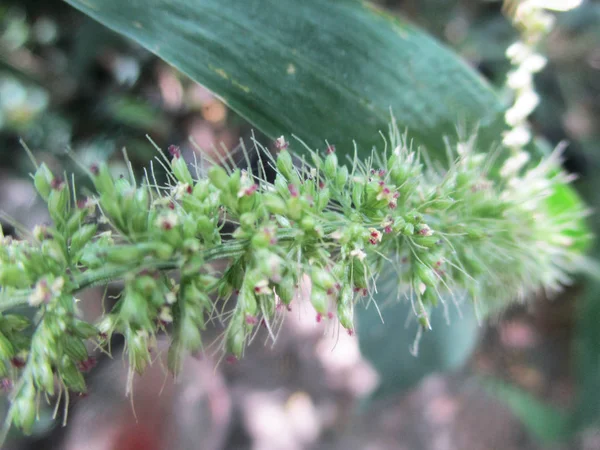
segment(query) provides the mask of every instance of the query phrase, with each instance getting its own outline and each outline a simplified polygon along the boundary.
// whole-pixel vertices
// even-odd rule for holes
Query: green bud
[[[354,285],[359,288],[363,289],[368,288],[368,276],[367,269],[364,263],[355,258],[352,263],[352,280]]]
[[[85,392],[86,388],[84,377],[69,357],[65,355],[62,360],[59,372],[61,378],[67,388],[75,392]],[[131,347],[128,348],[131,354]]]
[[[151,294],[157,290],[158,286],[156,280],[152,276],[146,275],[141,275],[136,278],[134,282],[135,284],[135,289],[147,296]]]
[[[403,230],[406,223],[404,219],[405,218],[398,216],[394,221],[393,226],[393,230],[397,231],[401,231]]]
[[[248,212],[241,215],[239,220],[241,228],[246,231],[254,231],[256,228],[256,223],[257,219],[256,214],[249,212]]]
[[[342,166],[337,172],[335,180],[335,185],[338,190],[343,190],[347,182],[349,176],[349,172],[347,167],[346,166]]]
[[[150,252],[158,258],[162,260],[167,260],[173,255],[174,249],[170,244],[162,242],[149,242],[145,247],[141,247],[139,251],[143,254],[141,255],[145,254],[146,250]]]
[[[137,246],[133,245],[123,245],[119,246],[113,247],[107,249],[105,257],[107,262],[118,264],[124,264],[138,262],[145,256],[145,252]]]
[[[239,310],[243,311],[245,315],[256,316],[258,312],[258,305],[254,291],[253,293],[254,287],[247,289],[242,289],[239,294],[237,302],[238,304]]]
[[[201,201],[205,201],[209,194],[209,180],[203,179],[197,182],[193,187],[192,196],[196,199]]]
[[[261,230],[260,230],[253,235],[251,241],[252,247],[255,249],[260,249],[267,248],[270,244],[272,237],[268,234]]]
[[[70,357],[76,361],[82,361],[88,358],[88,353],[86,348],[84,344],[81,339],[76,338],[67,335],[63,340],[64,350]]]
[[[290,197],[287,202],[287,209],[289,218],[295,221],[300,220],[303,216],[303,211],[302,204],[299,197]]]
[[[311,156],[313,163],[314,166],[317,170],[320,169],[323,164],[323,161],[321,157],[318,153],[314,152],[311,152]]]
[[[306,216],[302,217],[300,225],[303,230],[308,231],[314,230],[316,225],[316,222],[313,216],[308,215],[304,215]]]
[[[293,282],[288,276],[282,280],[282,282],[275,286],[275,290],[276,294],[280,299],[282,303],[288,305],[293,301],[295,291],[295,287]]]
[[[311,303],[317,312],[323,315],[327,314],[329,300],[327,295],[324,291],[313,286],[312,288],[310,300],[311,300]]]
[[[212,221],[208,217],[204,215],[199,215],[196,219],[197,232],[205,238],[211,237],[215,230],[215,226]]]
[[[293,165],[292,159],[289,151],[285,150],[281,150],[277,157],[276,166],[278,171],[289,181],[292,179],[292,175],[294,170]]]
[[[51,217],[56,223],[63,223],[67,217],[67,210],[69,198],[69,190],[66,184],[62,183],[59,187],[51,190],[48,196],[48,210]]]
[[[334,287],[336,282],[334,277],[324,268],[320,267],[313,266],[311,273],[311,280],[314,286],[317,286],[321,288],[325,291]]]
[[[412,236],[414,233],[414,225],[411,223],[406,223],[402,229],[402,234],[406,235],[407,236]]]
[[[284,215],[287,211],[286,205],[284,200],[278,195],[273,193],[265,193],[262,197],[262,202],[265,206],[270,214]]]
[[[189,317],[184,317],[179,326],[178,332],[178,336],[180,340],[183,347],[184,348],[189,351],[195,351],[201,348],[202,343],[200,331],[198,325]]]
[[[230,178],[225,169],[219,166],[215,165],[209,169],[208,173],[208,177],[215,187],[222,191],[227,191],[229,184],[229,178]]]
[[[31,322],[28,318],[22,315],[12,314],[7,314],[9,315],[0,316],[0,321],[2,329],[9,331],[14,331],[18,332],[23,330],[29,326]]]
[[[115,187],[117,194],[122,197],[123,196],[131,194],[133,190],[132,186],[128,179],[123,176],[120,176],[115,182]]]
[[[32,369],[34,381],[38,388],[46,392],[51,395],[55,394],[54,393],[54,374],[51,367],[49,363],[46,359],[35,360],[35,362]]]
[[[177,339],[173,339],[169,348],[167,358],[167,367],[176,378],[179,374],[183,364],[183,359],[184,353],[182,349],[182,345],[180,340],[176,338]]]
[[[189,186],[193,186],[193,180],[187,164],[185,160],[181,157],[175,156],[171,162],[171,167],[174,175],[177,180],[181,183],[188,184]]]
[[[409,176],[410,172],[410,166],[406,164],[400,164],[396,165],[394,162],[394,165],[390,172],[390,178],[393,183],[397,186],[402,186],[407,180]]]
[[[331,180],[335,179],[338,165],[338,160],[336,154],[332,152],[326,156],[325,161],[323,168],[323,171],[328,179]]]
[[[422,236],[418,234],[416,234],[413,238],[416,244],[420,245],[424,247],[431,248],[437,245],[440,241],[440,237],[435,235],[426,236]]]
[[[279,174],[275,177],[274,186],[276,191],[281,197],[286,198],[289,196],[288,184],[290,184],[288,182],[283,175]]]
[[[338,302],[337,307],[337,316],[339,321],[342,326],[348,330],[353,330],[354,326],[353,321],[353,307],[351,302],[347,303]]]
[[[67,265],[67,259],[65,253],[65,248],[56,240],[45,240],[42,244],[41,249],[44,256],[54,261],[60,265],[63,266]]]
[[[121,304],[120,312],[120,317],[124,323],[131,324],[136,324],[143,328],[151,329],[152,325],[148,311],[148,303],[145,297],[138,292],[129,290],[125,295]],[[162,295],[160,299],[162,304]]]
[[[111,197],[116,193],[115,188],[115,184],[112,176],[110,173],[108,166],[103,162],[99,167],[94,167],[92,170],[92,179],[97,190],[101,195],[105,195]]]
[[[97,230],[97,224],[87,224],[82,226],[71,236],[70,254],[77,254],[92,238],[95,234]]]
[[[321,190],[317,195],[316,210],[319,211],[323,211],[328,204],[330,199],[330,193],[329,189],[326,187],[322,189]]]
[[[130,365],[138,374],[142,374],[146,367],[151,361],[151,356],[149,350],[148,334],[144,331],[136,331],[129,329],[126,334],[126,340],[129,353],[129,359]]]
[[[352,184],[351,182],[352,188],[352,197],[353,203],[356,209],[360,209],[362,205],[362,201],[364,190],[364,186],[362,183],[358,182],[353,182]]]
[[[414,210],[410,212],[405,216],[405,220],[409,223],[413,223],[411,224],[417,225],[421,223],[423,219],[422,215],[421,215],[418,211]]]
[[[469,238],[473,240],[480,240],[485,238],[486,234],[483,229],[479,228],[474,228],[471,227],[467,228],[466,233],[468,237]]]
[[[54,180],[54,176],[46,164],[42,163],[38,168],[34,176],[34,185],[37,191],[46,202],[51,191],[52,180]]]
[[[424,284],[429,287],[435,287],[437,284],[437,278],[435,274],[431,268],[425,265],[418,261],[414,261],[414,272],[418,280]]]
[[[217,293],[218,293],[218,298],[221,299],[229,299],[233,292],[233,288],[231,284],[225,280],[223,280],[219,285]]]
[[[72,330],[76,336],[82,339],[87,339],[97,337],[99,333],[99,331],[96,327],[89,323],[82,320],[74,319],[72,323]]]
[[[36,412],[35,391],[32,384],[28,383],[19,392],[12,405],[10,411],[13,423],[18,427],[27,435],[31,433],[36,417]]]
[[[0,286],[4,287],[25,288],[30,286],[32,282],[29,275],[16,265],[0,264]]]
[[[7,360],[13,357],[15,353],[14,347],[7,337],[2,333],[0,331],[0,361]]]
[[[246,336],[244,330],[243,323],[238,323],[240,322],[236,320],[231,322],[230,327],[227,333],[226,342],[226,347],[228,352],[234,355],[238,358],[242,355],[245,344]]]

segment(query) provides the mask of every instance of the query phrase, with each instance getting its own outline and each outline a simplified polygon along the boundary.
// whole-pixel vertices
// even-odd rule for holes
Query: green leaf
[[[394,300],[389,302],[389,296],[381,293],[376,296],[385,322],[382,322],[377,310],[372,306],[367,309],[357,308],[358,333],[361,352],[377,370],[380,378],[380,383],[376,392],[372,395],[372,399],[383,398],[412,387],[424,377],[434,372],[443,372],[458,369],[466,362],[475,347],[478,334],[478,325],[472,305],[467,302],[460,307],[460,313],[450,299],[446,299],[449,313],[449,323],[445,319],[443,308],[437,308],[432,312],[431,319],[432,330],[424,331],[418,346],[418,354],[414,357],[410,348],[416,337],[418,328],[410,302],[406,300],[399,302],[395,301],[395,293],[390,295]],[[413,319],[407,327],[407,318]]]
[[[554,407],[539,400],[520,388],[496,379],[483,378],[482,382],[489,392],[507,405],[512,412],[538,440],[545,442],[552,442],[566,439],[572,436],[573,431],[571,417],[568,412]]]
[[[455,136],[458,122],[481,125],[482,145],[498,141],[502,123],[502,105],[488,85],[455,54],[414,26],[389,16],[368,3],[351,0],[230,0],[150,0],[140,1],[104,0],[66,0],[71,4],[110,28],[133,39],[178,69],[216,93],[248,121],[270,137],[295,134],[312,146],[322,146],[325,139],[341,148],[351,149],[354,140],[363,151],[370,151],[372,145],[381,143],[380,131],[386,131],[392,109],[402,129],[407,128],[417,143],[427,145],[432,153],[443,154],[443,135]]]

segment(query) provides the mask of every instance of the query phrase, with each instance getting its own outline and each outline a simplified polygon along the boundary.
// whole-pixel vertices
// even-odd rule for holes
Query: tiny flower
[[[41,279],[43,280],[38,281],[33,291],[30,295],[28,301],[30,306],[36,307],[44,303],[48,303],[52,298],[52,293],[49,287],[46,279]]]
[[[164,230],[170,230],[174,228],[178,223],[178,215],[173,212],[169,212],[161,215],[157,218],[156,223],[158,227]]]
[[[334,145],[328,145],[326,149],[326,154],[330,154],[335,153],[336,148],[335,147]]]
[[[280,150],[287,149],[289,146],[289,141],[288,143],[283,135],[281,136],[275,140],[275,147]]]
[[[246,196],[250,196],[255,193],[258,189],[258,185],[253,183],[249,186],[242,187],[238,192],[237,196],[240,198]]]
[[[420,227],[419,232],[418,230],[419,235],[424,236],[429,236],[433,235],[434,232],[431,229],[427,224],[421,224]]]
[[[160,310],[158,317],[161,322],[166,323],[170,323],[174,320],[173,319],[171,312],[171,308],[167,306],[163,306]]]
[[[358,259],[359,261],[363,261],[366,258],[367,254],[363,251],[360,249],[355,249],[350,252],[350,256],[351,256]]]
[[[382,239],[382,233],[376,229],[374,228],[369,228],[369,233],[370,239],[369,237],[369,242],[374,245],[378,244]]]
[[[44,225],[36,225],[33,230],[33,235],[36,240],[41,241],[52,237],[49,233],[47,227]]]
[[[177,295],[173,292],[170,291],[165,294],[165,299],[167,303],[167,304],[171,305],[175,303],[177,299],[176,296]]]
[[[55,190],[59,190],[63,189],[65,185],[63,180],[59,177],[55,177],[51,182],[50,185],[51,189]]]
[[[271,290],[269,288],[269,284],[268,280],[264,279],[263,279],[261,280],[260,280],[255,284],[254,289],[255,294],[260,295],[265,295],[270,294]]]
[[[192,189],[190,185],[186,183],[178,183],[173,189],[173,195],[175,199],[179,199],[183,198],[186,194],[190,194],[192,191]]]
[[[294,197],[298,197],[299,193],[297,187],[293,184],[289,184],[288,186],[288,190],[291,196]]]
[[[172,156],[175,158],[180,158],[181,156],[181,152],[180,147],[174,145],[170,145],[168,148],[168,150],[171,156]]]
[[[255,325],[258,323],[258,319],[254,316],[247,314],[245,318],[245,320],[246,324],[251,325]]]

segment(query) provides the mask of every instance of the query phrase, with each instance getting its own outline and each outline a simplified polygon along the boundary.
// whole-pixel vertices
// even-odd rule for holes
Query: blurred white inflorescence
[[[527,119],[537,106],[539,102],[539,98],[535,90],[533,76],[544,68],[547,62],[547,58],[538,52],[538,47],[543,38],[552,30],[556,18],[548,11],[567,11],[580,5],[583,0],[505,0],[506,12],[520,33],[520,39],[508,47],[506,54],[514,68],[508,73],[506,85],[514,93],[512,106],[505,112],[505,120],[510,129],[504,133],[503,140],[504,145],[512,150],[512,155],[503,166],[501,173],[503,177],[513,177],[529,161],[529,154],[522,149],[531,141],[532,135]]]

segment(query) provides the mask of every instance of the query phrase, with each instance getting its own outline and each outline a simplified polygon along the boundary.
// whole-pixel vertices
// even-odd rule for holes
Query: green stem
[[[73,291],[74,295],[79,292],[91,287],[112,282],[122,278],[125,274],[146,269],[164,271],[174,270],[180,268],[182,264],[182,258],[176,258],[167,261],[161,260],[144,260],[143,264],[117,265],[107,265],[98,269],[91,269],[76,275],[73,280],[76,287]],[[202,251],[204,260],[208,262],[219,259],[242,257],[248,246],[248,240],[233,240],[224,242],[216,246]],[[26,289],[7,293],[3,291],[0,295],[0,312],[27,304],[32,289]],[[297,232],[291,229],[282,229],[277,232],[278,239],[282,241],[289,241],[293,240]]]

